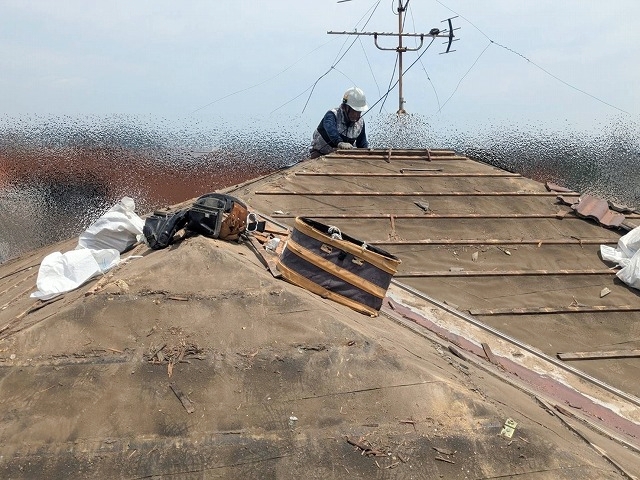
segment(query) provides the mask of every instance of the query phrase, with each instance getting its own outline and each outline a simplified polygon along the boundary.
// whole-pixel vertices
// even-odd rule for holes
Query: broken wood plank
[[[640,349],[633,349],[629,350],[622,350],[600,351],[567,352],[561,353],[557,353],[558,358],[562,360],[584,360],[597,359],[620,358],[625,358],[640,357]]]

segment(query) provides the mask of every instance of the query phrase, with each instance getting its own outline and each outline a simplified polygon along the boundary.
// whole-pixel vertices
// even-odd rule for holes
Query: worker
[[[369,144],[366,136],[364,119],[360,117],[363,112],[367,111],[368,107],[364,92],[360,88],[352,87],[345,92],[340,106],[327,112],[313,134],[312,142],[310,150],[310,158],[315,158],[332,152],[338,149],[368,148]]]

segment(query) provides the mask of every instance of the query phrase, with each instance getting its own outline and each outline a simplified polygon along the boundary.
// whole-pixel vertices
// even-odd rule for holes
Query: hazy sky
[[[224,118],[245,113],[266,123],[289,118],[314,123],[328,109],[337,105],[345,89],[356,84],[364,89],[371,105],[386,92],[394,69],[395,53],[377,50],[371,37],[360,37],[338,64],[334,63],[356,37],[327,35],[327,30],[397,32],[396,0],[355,0],[338,4],[336,0],[0,0],[0,114],[7,116],[30,114],[72,115],[148,115],[164,117]],[[587,124],[603,116],[627,115],[601,101],[630,113],[636,122],[640,114],[640,3],[636,0],[465,0],[410,0],[404,31],[425,33],[434,27],[445,28],[444,19],[457,14],[455,53],[439,55],[445,48],[438,38],[405,76],[406,110],[426,116],[431,121],[445,120],[463,125],[486,119],[583,122]],[[385,112],[395,112],[399,103],[395,89],[386,101]],[[405,69],[425,50],[405,54]],[[398,39],[380,38],[379,43],[394,48]],[[318,83],[303,114],[312,84],[330,70]]]

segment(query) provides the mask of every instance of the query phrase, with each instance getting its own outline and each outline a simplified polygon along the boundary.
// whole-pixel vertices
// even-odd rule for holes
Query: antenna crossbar
[[[406,113],[404,107],[405,101],[403,97],[403,71],[402,54],[409,51],[419,51],[423,46],[425,37],[436,38],[447,38],[447,43],[446,53],[452,52],[451,47],[452,43],[455,39],[454,32],[458,28],[453,28],[451,18],[447,19],[449,29],[441,30],[434,28],[428,33],[403,33],[403,14],[406,12],[409,0],[403,4],[403,0],[398,0],[397,12],[398,12],[398,33],[384,32],[328,31],[327,34],[344,35],[369,36],[373,36],[375,45],[380,50],[397,52],[398,58],[398,81],[399,103],[398,114],[402,114]],[[398,46],[391,48],[381,47],[378,43],[378,37],[389,37],[397,37],[398,41]],[[420,44],[413,48],[408,47],[403,45],[403,38],[420,38]]]

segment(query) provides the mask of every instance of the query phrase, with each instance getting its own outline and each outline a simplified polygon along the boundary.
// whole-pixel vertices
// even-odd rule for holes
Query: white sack
[[[606,245],[600,245],[600,251],[602,259],[609,262],[615,263],[619,265],[623,262],[629,259],[625,255],[620,249],[616,248]]]
[[[48,300],[58,295],[75,289],[94,277],[105,273],[119,263],[120,255],[118,251],[114,249],[93,250],[81,248],[64,253],[55,252],[45,257],[41,263],[36,283],[38,290],[30,295],[33,299]]]
[[[623,268],[616,273],[616,276],[622,281],[633,288],[640,289],[640,251],[637,251],[630,260],[627,260],[623,266]]]
[[[97,220],[83,233],[79,236],[78,248],[84,248],[96,250],[107,249],[115,249],[122,253],[138,241],[138,236],[142,235],[144,224],[145,223],[135,212],[135,205],[134,200],[128,197],[124,197],[108,211]]]
[[[640,227],[637,227],[632,230],[620,238],[618,242],[618,249],[628,258],[632,258],[639,249],[640,251]]]
[[[640,227],[637,227],[632,230],[620,238],[616,248],[604,245],[600,245],[600,250],[603,260],[615,263],[622,268],[616,275],[622,281],[633,288],[640,289]]]

